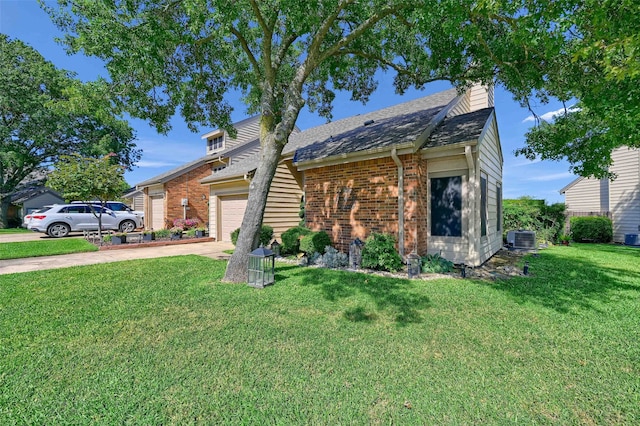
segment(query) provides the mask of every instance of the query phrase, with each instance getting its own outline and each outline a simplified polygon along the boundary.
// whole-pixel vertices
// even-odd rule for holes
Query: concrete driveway
[[[60,268],[83,265],[87,265],[138,259],[145,259],[162,257],[194,254],[209,257],[215,259],[227,259],[231,256],[223,252],[233,248],[233,244],[229,242],[200,242],[188,244],[143,247],[114,250],[103,250],[95,252],[18,259],[0,260],[0,274],[6,274]],[[42,234],[35,233],[33,234],[12,234],[0,236],[0,243],[20,241],[30,241],[42,239],[52,239]]]

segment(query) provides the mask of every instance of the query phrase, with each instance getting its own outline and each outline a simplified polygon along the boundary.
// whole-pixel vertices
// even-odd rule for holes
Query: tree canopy
[[[61,156],[47,179],[48,186],[61,193],[66,200],[70,201],[74,200],[91,202],[98,201],[104,208],[107,201],[119,198],[128,188],[124,175],[125,168],[116,162],[116,154],[106,155],[100,158],[87,157],[77,154]],[[93,207],[93,203],[89,203],[92,213],[98,217],[100,238],[102,227],[102,210],[97,212]]]
[[[134,134],[129,124],[116,118],[111,110],[107,87],[104,82],[82,83],[74,78],[72,73],[57,69],[36,51],[19,40],[11,40],[6,36],[0,33],[0,202],[1,206],[0,227],[6,226],[10,195],[29,177],[50,167],[63,154],[80,153],[87,156],[101,156],[111,152],[116,153],[118,161],[126,167],[130,167],[141,157],[133,142]]]
[[[580,3],[564,21],[566,39],[559,58],[546,72],[547,76],[546,86],[547,94],[568,102],[578,102],[552,123],[541,123],[527,134],[527,145],[517,152],[531,159],[538,157],[553,160],[567,159],[575,173],[585,176],[612,177],[608,171],[612,150],[621,146],[640,147],[640,75],[640,8],[635,0],[614,1],[610,0],[600,1],[588,0]]]
[[[575,1],[498,0],[487,2],[380,0],[359,1],[347,0],[240,0],[231,2],[224,0],[115,0],[99,2],[92,0],[59,0],[59,8],[47,7],[57,24],[66,33],[65,42],[72,52],[80,51],[103,59],[109,72],[117,102],[134,116],[150,120],[160,131],[168,131],[170,118],[178,111],[192,130],[203,125],[223,127],[231,131],[230,117],[231,105],[224,99],[228,90],[241,90],[248,112],[261,114],[261,161],[251,183],[248,203],[236,249],[227,269],[226,280],[241,281],[246,277],[247,254],[257,245],[267,193],[283,148],[304,105],[326,118],[331,118],[331,105],[337,90],[349,90],[353,99],[365,102],[377,86],[374,73],[381,69],[395,73],[395,90],[401,93],[411,86],[420,88],[430,81],[447,80],[460,88],[474,83],[502,84],[524,103],[534,93],[542,98],[555,93],[549,85],[549,72],[555,72],[564,61],[573,22],[569,18],[582,3]]]

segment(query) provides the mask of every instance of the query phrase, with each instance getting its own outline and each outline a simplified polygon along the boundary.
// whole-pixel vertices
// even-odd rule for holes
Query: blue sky
[[[558,191],[576,177],[569,172],[569,166],[567,162],[529,161],[522,157],[515,157],[514,151],[524,145],[524,134],[535,123],[529,111],[513,101],[511,95],[500,87],[496,87],[495,104],[504,159],[503,183],[505,199],[527,196],[546,200],[550,203],[565,201]],[[53,38],[61,35],[46,13],[40,9],[36,0],[0,0],[0,32],[25,42],[40,52],[45,58],[61,68],[75,72],[79,78],[85,81],[92,80],[99,76],[109,77],[100,60],[79,55],[69,56]],[[191,133],[177,116],[173,121],[173,130],[168,135],[160,135],[144,121],[138,120],[129,121],[137,134],[136,144],[143,152],[142,158],[133,171],[126,173],[125,177],[130,186],[204,155],[206,147],[200,136],[213,129],[202,127],[198,133]],[[392,85],[393,74],[379,74],[379,89],[373,94],[366,105],[350,101],[348,93],[339,93],[334,103],[333,118],[337,119],[382,108],[442,90],[450,86],[446,83],[432,83],[422,91],[413,90],[401,96],[395,94]],[[298,127],[303,130],[325,123],[324,119],[304,109],[298,119]],[[534,105],[535,114],[545,117],[551,117],[552,113],[563,108],[559,101],[543,105]],[[244,105],[237,98],[228,98],[234,107],[232,119],[237,122],[247,117]]]

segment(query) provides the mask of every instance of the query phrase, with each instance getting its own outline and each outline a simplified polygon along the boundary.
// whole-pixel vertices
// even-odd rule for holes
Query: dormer
[[[220,130],[215,131],[211,132],[202,136],[202,139],[206,139],[207,143],[207,152],[206,150],[207,155],[217,153],[222,151],[226,148],[225,145],[225,132]]]

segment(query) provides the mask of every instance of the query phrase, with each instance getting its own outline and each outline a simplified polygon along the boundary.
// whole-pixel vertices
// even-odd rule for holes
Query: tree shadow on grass
[[[328,270],[323,268],[301,268],[294,274],[300,277],[302,286],[312,286],[318,288],[325,298],[330,301],[334,301],[360,295],[364,295],[376,304],[377,312],[372,312],[365,307],[364,302],[358,306],[347,309],[343,314],[344,318],[350,321],[366,323],[376,321],[383,312],[393,315],[396,324],[403,325],[424,322],[423,311],[430,307],[429,297],[419,293],[416,283],[407,279],[385,277],[352,272]]]
[[[601,311],[604,305],[625,300],[638,300],[640,293],[640,250],[611,245],[578,245],[568,248],[558,248],[542,251],[537,257],[529,256],[524,260],[529,262],[530,277],[515,278],[484,283],[494,288],[509,292],[519,303],[532,302],[555,310],[561,313],[567,313],[577,309],[584,309]]]

